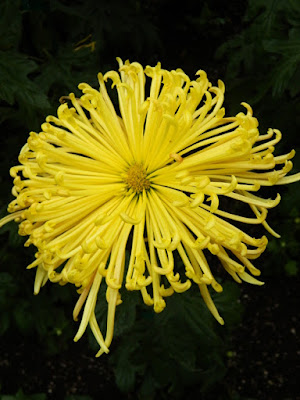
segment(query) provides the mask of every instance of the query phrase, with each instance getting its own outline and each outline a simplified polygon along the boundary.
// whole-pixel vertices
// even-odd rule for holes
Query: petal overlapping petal
[[[32,132],[19,155],[20,165],[13,167],[10,172],[15,181],[12,192],[16,198],[8,207],[10,215],[0,220],[0,226],[15,219],[19,226],[19,235],[30,236],[24,245],[37,247],[36,259],[27,268],[37,268],[34,290],[36,294],[47,281],[76,285],[80,296],[74,310],[74,320],[82,313],[81,323],[74,340],[78,341],[89,324],[100,347],[98,354],[107,353],[113,337],[115,309],[121,302],[120,289],[123,285],[129,290],[139,290],[145,303],[160,313],[166,305],[165,297],[188,290],[192,284],[197,284],[207,306],[219,323],[224,323],[211,298],[208,286],[217,292],[223,291],[206,259],[208,254],[214,255],[235,281],[262,285],[256,277],[261,273],[252,263],[267,247],[267,237],[254,238],[233,223],[252,224],[262,224],[270,234],[278,236],[266,222],[268,211],[279,203],[280,195],[272,199],[265,199],[257,195],[261,187],[291,183],[300,180],[300,174],[286,176],[292,167],[293,151],[285,155],[274,156],[275,145],[281,140],[281,132],[271,129],[264,135],[260,134],[257,121],[249,104],[241,103],[245,110],[232,117],[226,117],[223,106],[225,87],[221,80],[216,87],[211,85],[204,71],[198,71],[197,77],[193,82],[182,70],[166,71],[159,65],[143,68],[139,63],[119,60],[119,71],[110,71],[103,75],[99,73],[99,91],[84,83],[78,85],[83,94],[79,99],[73,93],[63,97],[56,116],[48,116],[39,133]],[[104,283],[107,287],[106,297],[108,304],[106,335],[101,334],[94,312],[99,289]],[[233,207],[224,209],[223,204],[231,205],[232,201],[247,204],[251,213],[245,216],[236,214]],[[115,108],[106,87],[109,82],[117,93],[118,103]],[[125,263],[125,253],[129,252],[129,262]],[[179,257],[182,261],[182,267],[175,262]]]

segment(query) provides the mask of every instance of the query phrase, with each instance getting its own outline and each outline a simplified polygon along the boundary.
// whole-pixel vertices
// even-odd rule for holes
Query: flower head
[[[99,91],[84,83],[78,85],[84,94],[78,99],[72,92],[58,108],[58,117],[48,116],[39,133],[32,132],[19,156],[20,165],[11,168],[14,185],[12,192],[16,198],[7,208],[11,214],[1,220],[0,225],[13,220],[19,223],[19,235],[30,236],[25,244],[37,246],[36,259],[27,268],[37,268],[34,289],[36,294],[48,280],[62,284],[72,283],[78,287],[79,298],[74,310],[75,321],[83,308],[81,321],[75,340],[80,339],[89,323],[100,348],[98,355],[107,352],[113,337],[115,311],[121,300],[119,290],[123,284],[129,290],[139,290],[145,303],[160,313],[166,305],[165,297],[188,290],[192,283],[198,285],[206,305],[220,324],[224,323],[210,296],[208,285],[218,292],[223,290],[213,274],[205,256],[210,253],[216,256],[226,271],[238,282],[244,281],[259,285],[263,284],[254,277],[261,273],[252,263],[266,249],[267,237],[253,238],[235,225],[235,221],[245,224],[262,224],[271,234],[278,236],[266,222],[267,210],[274,207],[281,201],[279,195],[274,199],[264,199],[254,194],[262,187],[290,183],[300,179],[300,174],[285,177],[292,167],[291,159],[295,151],[281,156],[273,156],[274,146],[281,140],[281,132],[269,128],[267,134],[261,135],[258,130],[258,123],[249,104],[242,103],[246,110],[233,117],[226,117],[222,106],[225,88],[221,80],[217,87],[210,84],[204,71],[198,71],[196,80],[192,81],[182,70],[170,71],[162,69],[159,63],[154,67],[143,68],[139,63],[119,60],[119,72],[113,71],[98,75],[100,87]],[[100,285],[104,280],[107,286],[106,296],[108,305],[106,334],[103,338],[97,323],[94,310]],[[241,216],[225,210],[219,201],[225,199],[246,203],[250,208],[252,216]],[[110,80],[118,95],[118,109],[114,108],[104,84]],[[182,267],[173,262],[175,253],[182,259]],[[125,250],[129,251],[129,262],[125,264]],[[150,84],[150,93],[145,93],[148,79]]]

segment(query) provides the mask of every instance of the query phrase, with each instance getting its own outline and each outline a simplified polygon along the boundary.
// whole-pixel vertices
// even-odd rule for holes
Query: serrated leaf
[[[115,380],[117,385],[122,392],[129,392],[133,388],[135,383],[136,373],[139,368],[134,365],[131,358],[132,354],[136,351],[139,346],[137,342],[136,343],[131,335],[129,340],[125,341],[122,346],[119,347],[118,352],[113,355],[112,356],[110,361],[112,362],[114,366]]]
[[[271,52],[287,56],[299,56],[300,52],[300,41],[299,39],[289,40],[282,40],[272,39],[270,40],[264,40],[263,42],[263,46],[266,51]]]
[[[283,60],[278,66],[275,70],[274,75],[274,82],[272,92],[273,96],[277,96],[281,95],[284,91],[291,86],[291,79],[300,64],[300,52],[298,55]]]
[[[188,296],[190,295],[180,294],[180,298],[178,302],[178,307],[182,306],[183,308],[182,314],[185,318],[186,323],[188,324],[189,328],[193,330],[193,333],[206,343],[211,343],[215,341],[217,343],[219,339],[215,332],[214,323],[214,319],[206,308],[199,292],[196,296]]]
[[[286,6],[286,3],[279,0],[250,0],[248,4],[248,8],[246,14],[246,21],[254,19],[257,23],[262,25],[263,28],[266,35],[270,33],[274,25],[279,12]]]
[[[25,55],[12,51],[0,51],[0,98],[10,104],[14,104],[18,99],[20,95],[32,100],[32,93],[37,92],[37,87],[28,79],[28,75],[37,69],[37,65]],[[24,88],[27,93],[21,93]]]
[[[277,54],[281,57],[276,64],[273,74],[273,88],[272,90],[273,96],[281,95],[283,91],[293,85],[290,85],[292,76],[298,71],[300,64],[300,39],[288,40],[277,40],[273,39],[271,40],[267,40],[263,42],[264,49],[269,52]],[[294,91],[294,95],[296,94]]]
[[[40,74],[36,77],[35,82],[47,92],[56,84],[61,90],[63,89],[69,91],[76,91],[77,85],[82,81],[87,81],[91,84],[96,83],[95,80],[98,70],[90,71],[88,75],[85,71],[87,67],[93,60],[96,56],[89,49],[85,48],[75,52],[74,46],[68,45],[66,46],[60,46],[60,47],[55,54],[47,53],[47,58],[40,68]]]
[[[0,52],[0,100],[4,101],[12,106],[15,112],[13,116],[16,119],[22,119],[24,123],[32,128],[37,128],[38,119],[38,115],[41,111],[46,112],[46,110],[50,108],[50,104],[46,95],[41,89],[28,75],[37,70],[37,66],[36,63],[29,59],[26,55],[13,51]]]

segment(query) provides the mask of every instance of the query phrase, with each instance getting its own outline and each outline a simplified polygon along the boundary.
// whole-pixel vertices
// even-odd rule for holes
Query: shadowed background
[[[34,249],[23,248],[24,238],[18,237],[16,224],[11,223],[1,229],[0,246],[0,400],[90,400],[105,395],[116,396],[120,399],[208,399],[224,400],[299,399],[297,388],[292,379],[299,369],[299,322],[297,318],[299,279],[299,246],[296,238],[299,233],[299,184],[266,190],[265,196],[274,198],[278,188],[283,199],[277,209],[269,211],[269,222],[282,236],[280,240],[271,238],[267,250],[255,264],[262,272],[263,287],[235,284],[223,272],[215,259],[209,260],[212,269],[224,286],[224,292],[213,297],[226,323],[224,327],[219,327],[206,309],[196,287],[168,299],[166,311],[158,315],[142,304],[139,293],[122,291],[123,303],[117,310],[114,342],[109,356],[94,359],[97,350],[93,338],[87,334],[76,345],[72,342],[77,326],[71,318],[76,296],[75,287],[47,284],[38,296],[33,296],[34,271],[26,271],[25,267],[33,260]],[[169,0],[112,1],[77,0],[73,1],[29,0],[17,1],[1,0],[0,5],[0,59],[1,187],[0,198],[1,216],[5,215],[8,202],[12,200],[9,168],[17,163],[17,157],[31,130],[39,130],[47,115],[56,113],[60,97],[73,92],[80,94],[76,86],[82,81],[98,88],[97,73],[117,68],[116,56],[152,66],[160,61],[165,69],[181,68],[193,79],[197,70],[204,69],[213,85],[221,78],[226,84],[225,104],[227,116],[243,110],[239,103],[245,101],[251,104],[263,133],[270,127],[282,130],[283,139],[277,146],[276,154],[284,154],[292,148],[299,149],[300,104],[300,3],[296,0],[189,1],[179,7]],[[101,290],[96,318],[101,322],[105,317],[105,299]],[[250,227],[247,231],[257,236],[264,233],[262,229]],[[295,171],[299,171],[299,151],[294,161]]]

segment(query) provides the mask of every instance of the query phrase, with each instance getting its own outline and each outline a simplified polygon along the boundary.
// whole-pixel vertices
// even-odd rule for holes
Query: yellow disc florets
[[[120,288],[140,291],[143,301],[157,312],[161,312],[166,305],[165,297],[188,290],[193,284],[197,285],[208,308],[219,323],[224,323],[210,295],[210,288],[219,293],[223,289],[214,274],[215,263],[211,262],[212,254],[235,281],[263,285],[257,278],[261,273],[252,263],[267,247],[267,236],[253,237],[246,232],[247,225],[263,225],[270,234],[280,237],[266,222],[268,211],[280,202],[280,194],[275,199],[261,198],[258,192],[260,187],[287,184],[300,180],[300,173],[286,176],[292,167],[293,150],[287,154],[275,156],[273,152],[282,135],[277,129],[269,129],[266,134],[260,133],[258,123],[249,104],[241,103],[245,109],[234,116],[226,116],[223,105],[225,86],[221,80],[213,87],[204,71],[199,71],[193,81],[180,69],[169,71],[162,69],[159,62],[154,68],[118,59],[119,71],[109,71],[104,75],[98,74],[99,88],[95,89],[83,82],[78,87],[83,93],[79,99],[72,93],[62,98],[56,116],[48,116],[39,133],[31,132],[19,155],[20,164],[10,169],[14,182],[12,193],[15,197],[7,210],[12,214],[0,219],[0,227],[13,220],[19,224],[19,235],[29,236],[24,246],[34,245],[37,249],[34,260],[27,268],[37,268],[34,289],[35,295],[47,281],[76,285],[79,296],[72,315],[76,321],[82,309],[82,318],[74,339],[78,342],[89,325],[99,345],[97,356],[108,352],[113,338],[116,307],[122,303]],[[102,284],[106,285],[107,312],[106,333],[103,337],[98,324],[95,311],[97,300],[102,301],[99,291]],[[249,206],[251,215],[237,215],[233,202],[241,202]],[[106,87],[107,83],[116,91],[117,105],[113,105]]]
[[[129,169],[126,176],[125,181],[128,185],[129,189],[130,188],[137,193],[141,193],[145,189],[149,189],[150,185],[150,181],[147,178],[147,174],[142,165],[138,164],[133,164]]]

